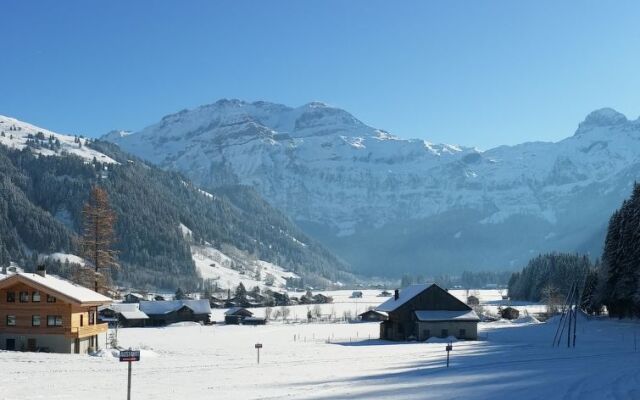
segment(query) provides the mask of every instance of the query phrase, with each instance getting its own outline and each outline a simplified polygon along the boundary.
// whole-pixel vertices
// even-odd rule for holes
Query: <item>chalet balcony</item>
[[[75,338],[82,338],[99,334],[107,332],[108,327],[108,323],[102,323],[100,324],[88,325],[81,327],[73,327],[71,330],[71,336]]]

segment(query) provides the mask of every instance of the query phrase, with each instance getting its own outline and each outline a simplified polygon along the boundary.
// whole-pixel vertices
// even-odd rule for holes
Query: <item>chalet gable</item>
[[[399,291],[398,298],[393,296],[376,308],[377,311],[390,312],[396,312],[404,310],[445,311],[470,311],[471,308],[451,294],[437,285],[417,284],[419,285],[411,285]]]

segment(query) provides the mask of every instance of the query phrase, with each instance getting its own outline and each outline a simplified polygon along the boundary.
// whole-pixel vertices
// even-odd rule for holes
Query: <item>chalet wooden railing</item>
[[[99,324],[88,325],[81,327],[73,327],[71,331],[73,336],[80,338],[91,336],[106,332],[108,328],[108,324],[104,323]]]

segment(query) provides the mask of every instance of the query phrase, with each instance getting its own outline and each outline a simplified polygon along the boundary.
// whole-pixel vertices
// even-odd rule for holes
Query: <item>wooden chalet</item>
[[[388,319],[388,314],[385,312],[374,310],[369,310],[359,314],[359,317],[362,322],[366,322],[385,321]]]
[[[241,307],[232,307],[224,313],[225,315],[225,324],[231,324],[238,325],[242,323],[247,318],[253,317],[253,313],[245,308]]]
[[[149,319],[148,315],[147,315],[139,309],[139,303],[114,303],[109,305],[100,307],[99,310],[99,321],[108,323],[110,327],[144,327]]]
[[[380,338],[388,340],[426,340],[432,337],[445,337],[453,336],[459,339],[477,339],[477,324],[480,320],[474,311],[468,306],[445,290],[434,284],[432,285],[422,284],[418,285],[412,285],[400,291],[396,290],[393,296],[376,308],[376,311],[388,313],[388,320],[381,323],[380,332]]]
[[[98,323],[98,307],[111,303],[112,299],[56,276],[48,275],[43,267],[39,267],[38,273],[17,273],[0,280],[0,349],[5,350],[38,351],[62,353],[86,353],[99,348],[99,335],[107,332],[107,324]]]
[[[143,294],[135,293],[132,292],[125,295],[123,301],[125,303],[138,303],[141,301],[145,300],[145,296],[141,295]]]
[[[147,326],[163,326],[174,323],[181,322],[199,322],[207,324],[211,322],[211,308],[208,300],[205,299],[201,300],[182,300],[160,301],[140,301],[139,306],[140,310],[148,316]]]

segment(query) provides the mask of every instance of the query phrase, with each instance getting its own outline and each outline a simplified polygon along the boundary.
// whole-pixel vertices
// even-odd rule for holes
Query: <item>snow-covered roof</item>
[[[233,315],[243,310],[248,312],[251,314],[252,314],[251,312],[242,307],[232,307],[225,312],[224,315]]]
[[[126,319],[130,320],[137,319],[149,319],[148,315],[139,309],[139,303],[114,303],[110,305],[102,307],[98,310],[108,309],[112,310],[117,313],[121,315]]]
[[[395,310],[420,293],[425,290],[432,285],[426,284],[415,284],[407,287],[399,291],[399,298],[396,300],[393,296],[376,308],[377,311],[391,312]]]
[[[140,310],[148,315],[160,315],[169,313],[177,310],[185,306],[191,309],[196,314],[210,314],[211,310],[210,305],[208,300],[172,300],[170,301],[140,301],[139,306]]]
[[[440,321],[480,321],[480,319],[476,313],[472,310],[468,311],[415,311],[416,318],[420,321],[429,321],[433,322]]]
[[[112,302],[112,299],[82,286],[73,283],[67,280],[54,275],[47,274],[44,277],[34,273],[27,273],[21,272],[10,276],[0,281],[0,286],[6,287],[14,282],[19,280],[31,285],[39,286],[57,296],[63,297],[73,302],[80,303],[97,303],[102,304]]]
[[[368,313],[373,313],[378,314],[383,316],[388,317],[388,313],[383,311],[380,311],[375,309],[373,310],[368,310],[358,315],[360,315],[360,316],[364,315]]]

